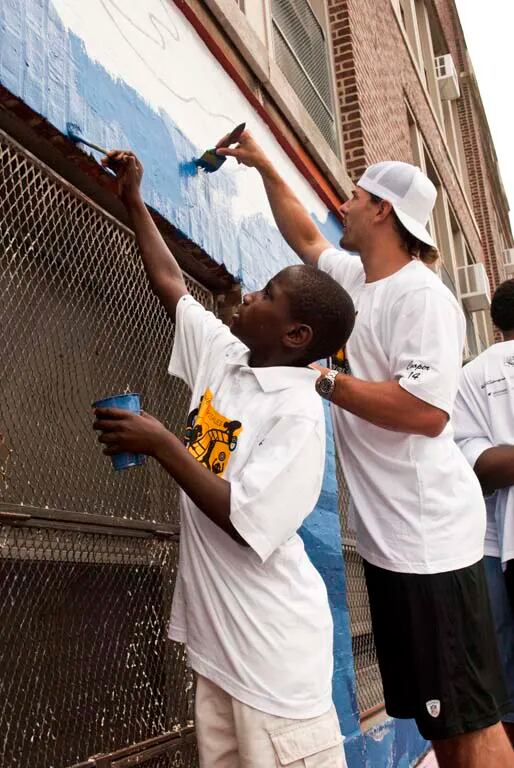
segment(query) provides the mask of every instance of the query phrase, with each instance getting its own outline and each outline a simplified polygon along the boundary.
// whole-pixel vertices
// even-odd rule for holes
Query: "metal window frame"
[[[151,521],[114,517],[89,513],[12,504],[0,502],[0,526],[7,525],[21,527],[49,528],[89,533],[99,533],[116,536],[129,536],[145,538],[164,538],[178,542],[180,533],[180,526],[174,524],[158,523]]]
[[[308,0],[304,0],[308,5],[313,18],[318,27],[324,41],[329,89],[332,104],[328,105],[309,75],[298,55],[291,45],[284,31],[279,24],[273,12],[273,0],[263,0],[267,17],[268,31],[268,42],[270,53],[274,62],[277,62],[277,58],[274,40],[274,29],[280,37],[316,95],[326,114],[333,124],[335,146],[332,148],[328,140],[323,133],[321,128],[310,113],[304,101],[290,84],[302,107],[316,126],[328,147],[335,153],[339,160],[344,165],[344,143],[342,138],[341,125],[334,67],[332,38],[325,26],[321,21]],[[325,21],[328,26],[328,19],[325,15]]]
[[[335,122],[335,114],[326,103],[323,97],[309,75],[294,49],[289,42],[285,33],[273,15],[272,20],[273,27],[277,30],[288,49],[305,76],[307,80],[316,94],[329,117]],[[321,25],[319,29],[323,32]],[[326,44],[326,37],[325,39],[325,46]],[[329,72],[329,78],[330,76],[330,70]]]
[[[68,768],[128,768],[146,763],[153,758],[178,749],[186,743],[195,740],[195,729],[192,724],[175,730],[130,746],[122,748],[110,753],[94,755],[84,762],[75,764]]]

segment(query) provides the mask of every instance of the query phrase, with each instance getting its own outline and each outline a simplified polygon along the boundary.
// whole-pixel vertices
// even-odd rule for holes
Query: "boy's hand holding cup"
[[[98,439],[100,443],[105,444],[104,454],[110,456],[114,469],[118,471],[127,468],[144,464],[146,455],[154,455],[158,448],[166,431],[165,427],[155,418],[141,411],[139,395],[135,393],[112,396],[96,401],[93,405],[95,409],[95,420],[92,428],[101,433]]]

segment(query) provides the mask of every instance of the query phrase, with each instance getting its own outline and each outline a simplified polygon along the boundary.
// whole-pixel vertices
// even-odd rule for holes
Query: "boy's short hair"
[[[502,331],[509,331],[514,330],[514,279],[509,279],[500,284],[494,293],[491,305],[491,317],[495,326]]]
[[[313,339],[305,354],[310,358],[308,363],[335,355],[346,343],[353,329],[355,321],[355,308],[351,298],[344,288],[326,273],[310,265],[299,265],[290,270],[293,285],[291,290],[287,291],[292,319],[309,325],[313,332]]]

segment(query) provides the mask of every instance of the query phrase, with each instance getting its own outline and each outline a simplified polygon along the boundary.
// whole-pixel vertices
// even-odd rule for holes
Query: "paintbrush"
[[[216,148],[207,150],[200,158],[194,160],[195,164],[206,172],[211,173],[216,171],[222,166],[226,159],[226,157],[216,154]],[[237,142],[245,129],[246,125],[245,123],[241,123],[230,133],[218,148],[225,148]]]
[[[77,124],[71,123],[67,123],[66,127],[67,133],[68,138],[76,143],[81,143],[91,148],[100,152],[105,155],[108,155],[108,150],[103,147],[83,138],[81,134],[80,128]]]
[[[68,122],[66,126],[68,138],[75,143],[81,143],[105,155],[108,155],[109,150],[104,147],[83,138],[81,134],[81,128],[76,124]],[[118,161],[111,157],[108,160],[108,166],[103,166],[111,175],[115,175],[118,168]]]

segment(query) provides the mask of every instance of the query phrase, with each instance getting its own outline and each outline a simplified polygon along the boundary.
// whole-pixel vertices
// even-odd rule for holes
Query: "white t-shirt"
[[[358,551],[365,560],[379,567],[397,572],[430,573],[449,571],[471,565],[482,558],[485,526],[485,509],[478,480],[455,444],[450,422],[439,437],[432,438],[384,429],[333,405],[332,411],[339,457],[352,497]],[[353,375],[360,379],[377,382],[397,380],[402,388],[424,401],[451,414],[458,385],[465,330],[464,318],[456,300],[434,273],[419,261],[413,261],[389,277],[366,284],[361,258],[330,248],[321,255],[319,265],[349,292],[358,312],[354,331],[347,346],[348,361]]]
[[[231,483],[231,522],[250,547],[241,546],[213,523],[182,492],[179,572],[173,602],[169,637],[186,644],[191,667],[243,703],[272,715],[301,719],[319,716],[331,708],[333,626],[325,584],[309,559],[297,531],[317,503],[324,475],[325,429],[323,408],[314,386],[317,374],[306,368],[281,367],[257,368],[248,367],[249,350],[217,319],[189,295],[182,298],[177,307],[175,339],[169,372],[183,379],[192,390],[191,411],[186,434],[190,452],[205,465]]]
[[[457,442],[472,467],[484,451],[494,446],[514,444],[514,341],[507,341],[493,345],[464,367],[462,371],[459,392],[456,399],[453,420]],[[503,563],[514,558],[514,486],[498,491],[487,500],[488,517],[485,545],[485,554],[495,557],[501,556]]]

